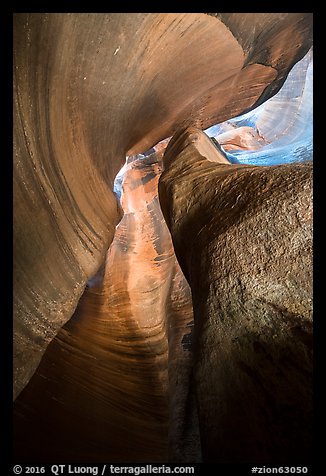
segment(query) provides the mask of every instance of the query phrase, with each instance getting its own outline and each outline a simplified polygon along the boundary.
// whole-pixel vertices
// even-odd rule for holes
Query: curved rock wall
[[[14,292],[15,296],[14,339],[14,397],[25,386],[36,368],[47,345],[62,325],[70,318],[87,281],[102,263],[120,217],[112,191],[113,181],[126,155],[144,151],[162,139],[172,135],[180,125],[195,124],[203,128],[239,114],[279,88],[292,65],[307,52],[312,42],[312,14],[223,14],[220,18],[199,14],[44,14],[14,14]],[[256,34],[252,39],[252,23]]]
[[[203,461],[225,463],[286,463],[290,461],[311,461],[312,441],[312,163],[307,163],[264,167],[227,164],[204,133],[192,127],[172,137],[164,156],[164,170],[159,182],[159,195],[163,214],[170,229],[177,258],[191,287],[194,313],[194,399],[198,414]]]
[[[216,429],[206,418],[222,422],[225,414],[206,401],[229,397],[228,387],[239,368],[231,369],[218,395],[210,387],[199,406],[197,400],[228,365],[215,368],[214,350],[206,367],[196,353],[196,373],[192,379],[193,349],[193,321],[191,294],[201,296],[215,272],[203,250],[200,273],[208,276],[194,285],[187,262],[193,237],[199,223],[206,229],[206,220],[217,222],[206,202],[214,188],[201,196],[202,187],[210,184],[215,187],[216,164],[204,165],[206,173],[194,180],[193,200],[186,204],[167,192],[162,202],[173,240],[183,242],[176,245],[178,260],[192,287],[191,291],[174,257],[171,240],[159,208],[156,186],[161,170],[162,144],[154,148],[160,152],[142,160],[132,157],[177,132],[164,162],[171,163],[163,181],[178,166],[178,180],[188,176],[194,166],[192,153],[180,161],[173,144],[183,138],[177,131],[194,125],[202,129],[248,111],[278,91],[294,63],[305,55],[312,44],[312,14],[16,14],[14,24],[14,247],[14,397],[21,393],[15,403],[15,456],[21,460],[34,461],[42,456],[43,461],[161,461],[192,462],[229,459],[229,443],[236,416],[217,456],[211,456]],[[272,378],[281,401],[272,411],[268,384],[267,407],[271,418],[281,414],[285,445],[279,456],[295,454],[287,445],[295,411],[301,410],[308,433],[297,432],[293,446],[307,455],[309,440],[309,388],[301,373],[310,370],[310,360],[304,360],[301,341],[290,346],[290,362],[302,359],[303,369],[284,395]],[[289,314],[301,316],[293,331],[302,342],[309,338],[308,320],[310,289],[302,299],[302,308],[289,310],[287,306],[296,300],[305,286],[290,279],[290,289],[256,286],[259,291],[285,296],[285,310],[276,309],[271,322],[282,314],[282,327],[275,326],[279,344],[281,328],[287,340]],[[261,434],[261,457],[267,459],[279,449],[275,440],[279,426],[271,427],[271,441],[257,429],[264,418],[248,405],[256,425],[252,432],[240,434],[236,445],[239,462],[253,453],[253,444]],[[252,213],[260,219],[260,200],[255,195],[261,175],[236,166],[231,175],[246,171],[232,187],[240,190],[247,176],[252,190]],[[202,157],[208,156],[229,166],[228,159],[208,141],[195,139],[197,153]],[[121,204],[125,214],[116,231],[116,227],[124,213],[113,192],[115,175],[129,155]],[[230,304],[238,313],[238,283],[230,293],[231,272],[225,286],[225,301],[220,310],[228,315]],[[198,222],[190,220],[186,235],[173,230],[176,212],[182,224],[194,205]],[[239,359],[260,375],[250,349],[245,353],[239,345]],[[248,231],[242,224],[242,207],[226,207],[231,223],[238,214],[244,237]],[[271,342],[267,323],[267,340],[249,341],[255,352]],[[298,249],[300,240],[308,240],[309,231],[302,237],[303,226],[299,225],[293,248]],[[298,168],[285,170],[293,174],[293,192],[302,178]],[[272,358],[282,359],[288,345],[271,349]],[[240,252],[234,249],[224,261],[226,270],[231,256],[237,264]],[[284,213],[291,197],[280,195],[285,202],[274,209]],[[208,347],[221,337],[208,331]],[[248,395],[258,387],[243,379]],[[225,203],[235,193],[227,182]],[[266,170],[266,191],[275,187]],[[265,384],[269,361],[268,357],[261,377]],[[303,399],[295,399],[292,392],[299,387]],[[268,316],[270,302],[259,305]],[[249,437],[247,445],[240,451],[240,440]],[[278,411],[291,405],[296,409],[289,413]],[[73,312],[87,282],[86,290],[75,313]],[[283,180],[287,172],[282,170],[275,180]],[[262,326],[253,320],[252,333]],[[240,403],[233,395],[229,407]],[[217,250],[208,248],[214,260]],[[303,258],[308,264],[310,249]],[[214,243],[214,229],[208,228]],[[243,338],[244,323],[238,334]]]
[[[169,232],[162,215],[157,194],[157,182],[162,170],[162,154],[153,154],[147,158],[129,157],[123,178],[121,204],[125,214],[118,226],[104,266],[89,282],[74,315],[50,344],[40,364],[29,384],[15,401],[15,433],[14,444],[15,454],[26,461],[33,461],[36,455],[44,461],[105,461],[168,461],[168,440],[172,447],[181,437],[191,366],[191,326],[193,318],[190,290],[176,260]],[[191,433],[192,439],[187,445],[187,451],[198,455],[198,442],[197,427],[194,423]],[[57,438],[64,427],[64,438]]]
[[[312,48],[291,70],[281,90],[274,96],[258,107],[246,114],[209,128],[206,132],[209,136],[213,136],[223,147],[228,153],[229,160],[233,163],[245,163],[255,165],[274,165],[308,160],[312,160],[313,149],[313,54]]]

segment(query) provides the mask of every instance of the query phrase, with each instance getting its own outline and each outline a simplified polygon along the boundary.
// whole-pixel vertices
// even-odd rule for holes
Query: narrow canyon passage
[[[312,191],[312,14],[143,14],[15,14],[14,25],[14,285],[14,457],[24,462],[177,462],[264,463],[311,462],[312,367]]]
[[[19,456],[29,461],[38,452],[49,462],[56,458],[67,461],[78,461],[81,456],[88,461],[101,461],[107,458],[111,461],[168,461],[169,393],[172,400],[171,411],[177,415],[180,397],[188,378],[186,366],[190,366],[189,345],[184,350],[182,341],[190,332],[193,319],[190,289],[176,260],[169,232],[162,215],[158,199],[158,178],[162,171],[162,152],[141,159],[129,158],[123,181],[121,204],[125,213],[118,226],[104,266],[95,277],[90,280],[73,316],[49,345],[41,363],[27,387],[15,401],[16,425],[15,443]],[[170,383],[168,372],[168,345],[170,345]],[[64,437],[58,442],[57,437],[64,427]],[[30,435],[30,443],[26,442],[26,432]]]

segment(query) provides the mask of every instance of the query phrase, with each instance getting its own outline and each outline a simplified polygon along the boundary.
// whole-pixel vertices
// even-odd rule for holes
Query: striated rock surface
[[[193,318],[190,290],[176,260],[169,232],[162,215],[157,194],[157,182],[162,169],[162,154],[153,154],[147,158],[130,157],[124,171],[121,201],[124,215],[118,227],[104,267],[90,280],[74,315],[50,344],[38,369],[15,403],[14,444],[15,456],[21,461],[48,461],[81,462],[116,461],[142,462],[155,461],[164,462],[168,461],[169,439],[172,447],[181,436],[191,368],[191,326]],[[193,425],[186,447],[188,452],[198,452],[198,439],[193,436],[198,427]]]
[[[282,88],[277,94],[255,109],[241,116],[209,128],[205,133],[214,137],[225,150],[229,152],[228,157],[232,163],[245,163],[255,165],[274,165],[301,161],[312,160],[313,146],[313,55],[312,49],[291,70]]]
[[[147,150],[161,140],[172,135],[178,128],[193,125],[204,128],[239,115],[272,96],[282,85],[292,66],[306,54],[312,43],[312,13],[215,14],[172,14],[158,13],[113,14],[27,13],[14,16],[14,397],[24,388],[38,365],[46,347],[73,312],[88,280],[95,274],[103,262],[121,215],[113,191],[113,181],[126,156]]]
[[[170,142],[164,156],[164,170],[159,182],[159,196],[163,214],[170,229],[177,258],[191,288],[194,313],[194,369],[192,385],[198,416],[203,461],[225,463],[282,463],[311,461],[312,410],[312,166],[310,162],[266,167],[227,164],[204,133],[194,128],[188,128],[175,135]]]

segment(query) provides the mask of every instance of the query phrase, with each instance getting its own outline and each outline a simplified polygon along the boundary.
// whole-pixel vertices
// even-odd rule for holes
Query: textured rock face
[[[312,163],[262,167],[226,164],[204,133],[192,127],[172,137],[164,156],[164,170],[159,182],[159,195],[163,214],[170,229],[177,258],[192,290],[195,328],[194,373],[193,385],[198,413],[203,461],[227,462],[266,462],[308,461],[311,457],[312,367],[311,351],[312,345]]]
[[[88,279],[94,275],[103,261],[121,215],[112,191],[114,177],[123,163],[125,156],[146,150],[162,139],[171,136],[178,128],[193,124],[203,128],[237,115],[266,99],[279,89],[291,68],[308,50],[312,42],[312,14],[220,14],[215,17],[203,14],[52,14],[15,14],[14,23],[14,304],[14,397],[22,390],[37,367],[45,349],[58,330],[71,316]]]
[[[310,451],[311,421],[311,164],[265,168],[230,164],[226,155],[198,130],[224,120],[217,137],[232,153],[274,154],[276,144],[288,156],[299,147],[307,148],[295,158],[305,159],[310,150],[305,141],[313,132],[306,125],[311,103],[311,14],[16,14],[14,24],[14,205],[15,261],[14,372],[15,387],[14,448],[17,461],[70,462],[167,462],[285,462],[307,463]],[[171,237],[160,210],[157,188],[165,145],[175,132],[166,155],[160,191],[162,206],[184,276],[174,254]],[[115,176],[128,155],[121,191]],[[276,93],[288,76],[287,86],[251,114],[251,109]],[[296,74],[291,68],[302,56],[307,65]],[[249,110],[246,121],[229,119]],[[277,117],[280,103],[285,116],[281,122]],[[136,154],[152,147],[145,156]],[[194,327],[192,297],[196,322]]]
[[[157,183],[162,167],[162,153],[143,159],[129,158],[123,181],[121,203],[125,214],[118,227],[104,267],[90,280],[74,315],[50,344],[40,365],[30,382],[15,401],[15,454],[20,460],[65,461],[168,461],[168,440],[173,447],[181,437],[191,366],[191,352],[188,343],[193,317],[190,290],[176,260],[169,232],[160,209],[157,193]],[[189,454],[198,454],[197,426],[193,425],[186,447]],[[64,436],[59,437],[64,427]]]
[[[246,114],[209,128],[206,132],[209,136],[213,136],[225,150],[230,152],[228,156],[232,163],[240,162],[255,165],[274,165],[308,160],[312,160],[313,148],[312,140],[313,134],[313,58],[312,49],[295,65],[289,74],[281,90],[274,96],[258,107]]]

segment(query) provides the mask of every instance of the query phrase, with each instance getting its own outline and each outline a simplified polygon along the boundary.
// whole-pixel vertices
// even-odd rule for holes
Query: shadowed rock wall
[[[70,318],[87,281],[97,270],[103,261],[120,216],[112,189],[114,177],[123,163],[125,155],[144,151],[162,139],[172,135],[180,125],[194,124],[205,127],[239,114],[279,87],[294,63],[308,51],[312,40],[312,14],[248,14],[240,21],[241,14],[224,14],[219,18],[197,14],[14,14],[14,307],[14,396],[18,394],[31,377],[47,345],[62,325]],[[253,23],[255,35],[251,34]]]
[[[162,152],[145,158],[130,157],[123,177],[121,204],[125,214],[118,226],[105,263],[96,275],[90,280],[73,316],[52,341],[30,382],[15,401],[15,431],[14,442],[15,454],[26,461],[34,461],[35,455],[43,461],[131,461],[168,461],[169,439],[172,447],[182,438],[186,403],[191,369],[191,333],[193,318],[190,290],[176,260],[169,232],[162,215],[157,194],[157,183],[162,170]],[[198,454],[198,432],[196,424],[192,424],[191,441],[186,445],[188,452]]]
[[[284,463],[291,461],[306,462],[311,459],[312,413],[312,163],[305,163],[267,167],[227,164],[204,133],[192,127],[172,137],[164,156],[164,170],[159,183],[159,195],[163,214],[170,229],[177,258],[191,288],[194,313],[194,367],[193,386],[198,414],[203,461],[210,462],[231,463],[235,462]]]
[[[47,346],[51,342],[35,375],[15,403],[15,452],[17,457],[30,461],[40,457],[40,447],[43,460],[134,461],[166,461],[167,457],[175,461],[201,461],[199,430],[205,461],[211,458],[212,433],[203,420],[206,409],[198,413],[192,379],[192,313],[190,290],[175,260],[169,235],[160,212],[155,188],[161,168],[159,155],[141,166],[131,165],[129,189],[122,199],[125,216],[116,231],[123,212],[113,193],[113,180],[126,157],[144,151],[182,128],[194,125],[205,128],[245,112],[277,92],[294,63],[305,55],[312,43],[312,14],[272,14],[120,14],[15,14],[14,24],[14,397],[19,394],[31,378]],[[210,155],[211,144],[204,141],[200,153]],[[182,263],[184,250],[177,255],[186,277],[189,269]],[[261,454],[269,457],[275,445],[273,441]],[[72,319],[62,328],[72,315],[88,281],[88,286]],[[202,206],[199,223],[208,217]],[[231,212],[230,221],[240,210],[236,208]],[[171,197],[166,196],[165,204],[172,206]],[[188,237],[190,241],[194,230],[191,224]],[[116,240],[107,254],[115,232]],[[299,431],[296,443],[302,441]]]

